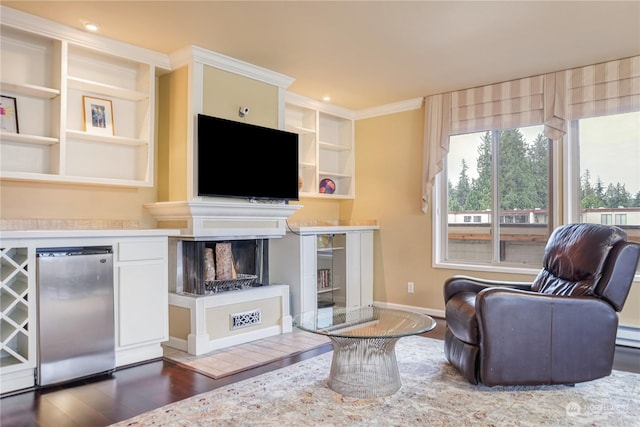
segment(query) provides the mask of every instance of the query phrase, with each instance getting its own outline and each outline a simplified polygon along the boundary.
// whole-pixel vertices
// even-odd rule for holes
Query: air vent
[[[261,310],[259,309],[241,313],[235,313],[230,315],[231,330],[239,329],[259,324],[261,323]]]

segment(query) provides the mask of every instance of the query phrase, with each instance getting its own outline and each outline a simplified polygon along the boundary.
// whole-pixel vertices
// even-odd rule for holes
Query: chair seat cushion
[[[479,345],[479,336],[475,305],[476,293],[472,292],[460,292],[449,299],[446,304],[445,312],[447,325],[455,337],[466,343],[474,345]]]

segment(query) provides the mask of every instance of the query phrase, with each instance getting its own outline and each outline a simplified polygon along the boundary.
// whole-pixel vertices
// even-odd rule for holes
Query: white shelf
[[[70,130],[66,131],[68,137],[78,138],[86,141],[99,142],[111,144],[116,144],[134,146],[142,146],[150,144],[147,140],[114,136],[94,134],[82,131]]]
[[[306,128],[299,126],[287,126],[286,129],[287,131],[297,133],[301,135],[314,134],[317,132],[313,129]]]
[[[338,287],[330,287],[326,288],[321,288],[317,290],[318,295],[319,294],[328,293],[336,291],[338,291],[342,288]]]
[[[336,108],[295,94],[288,93],[285,104],[285,129],[299,134],[299,167],[303,185],[299,197],[307,197],[333,199],[351,199],[355,198],[354,129],[354,120],[345,110]],[[319,192],[319,183],[324,178],[329,178],[335,181],[336,189],[332,194]]]
[[[31,84],[26,84],[7,82],[0,82],[0,90],[4,93],[10,93],[32,97],[47,99],[52,99],[60,95],[60,90]]]
[[[4,95],[16,97],[18,133],[0,132],[0,174],[3,179],[36,182],[74,183],[111,186],[146,187],[153,185],[155,66],[147,62],[135,60],[125,46],[112,45],[95,48],[83,39],[70,36],[66,30],[58,33],[46,27],[16,25],[13,14],[2,15],[2,31],[1,48],[2,56],[0,89]],[[83,96],[111,100],[114,135],[99,135],[84,131]]]
[[[128,89],[76,77],[68,77],[69,88],[80,90],[86,92],[98,93],[106,97],[117,97],[123,99],[134,101],[140,101],[149,98],[149,93],[130,90]]]
[[[6,141],[10,141],[27,144],[46,145],[53,145],[60,143],[58,138],[39,136],[37,135],[19,134],[0,131],[0,141],[4,142]]]
[[[352,147],[340,145],[325,142],[321,142],[323,141],[319,142],[319,148],[338,152],[343,151],[350,151]]]

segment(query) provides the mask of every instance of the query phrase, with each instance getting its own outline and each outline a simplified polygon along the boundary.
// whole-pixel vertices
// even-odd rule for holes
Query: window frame
[[[452,269],[464,271],[473,271],[533,275],[537,274],[542,266],[522,266],[492,261],[488,263],[468,263],[457,260],[453,261],[446,260],[445,256],[447,252],[448,202],[447,190],[448,162],[446,155],[443,162],[443,170],[435,176],[435,183],[433,187],[432,230],[434,238],[434,247],[432,261],[432,268]],[[564,206],[562,202],[563,177],[560,173],[561,168],[560,155],[565,146],[566,135],[561,142],[549,138],[550,173],[549,180],[550,185],[549,212],[549,225],[550,231],[554,229],[561,223],[562,215],[561,211]],[[499,219],[499,210],[494,206],[493,213],[494,219],[493,223]],[[500,241],[496,240],[494,244],[494,253],[498,255]],[[497,170],[497,157],[494,156],[493,170]],[[540,124],[532,124],[520,127],[542,125]],[[493,200],[494,205],[498,204],[497,200]],[[498,129],[489,130],[489,132],[498,131]],[[494,174],[494,180],[497,180],[497,174]]]

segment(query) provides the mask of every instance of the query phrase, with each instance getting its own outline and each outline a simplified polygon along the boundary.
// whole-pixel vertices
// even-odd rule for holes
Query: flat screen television
[[[299,199],[298,190],[298,134],[280,130],[206,115],[197,114],[197,196],[226,197],[253,199],[290,201]]]

